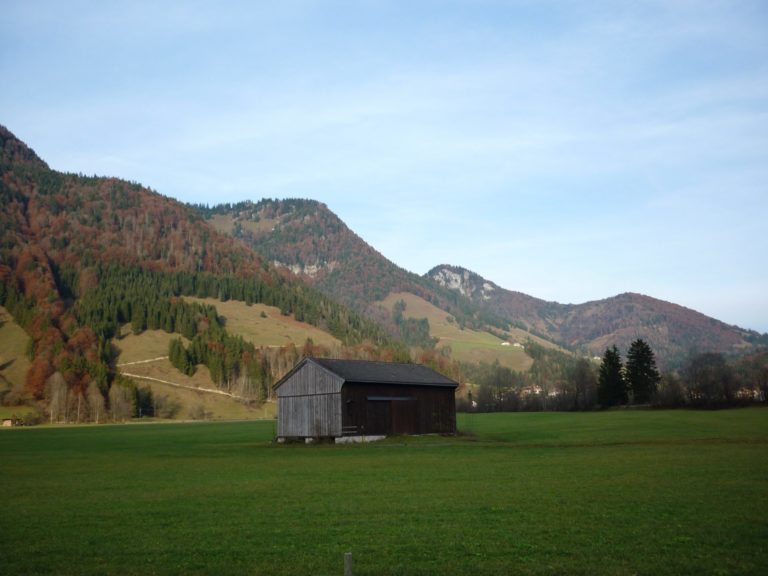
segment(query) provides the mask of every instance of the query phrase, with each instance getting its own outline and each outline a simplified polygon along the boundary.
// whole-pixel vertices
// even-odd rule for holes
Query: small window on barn
[[[347,400],[346,402],[346,406],[347,416],[352,416],[353,412],[353,405],[354,401],[352,400]]]

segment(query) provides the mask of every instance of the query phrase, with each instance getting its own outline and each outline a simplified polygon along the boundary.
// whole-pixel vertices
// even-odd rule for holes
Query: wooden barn
[[[278,402],[277,435],[279,442],[292,437],[306,439],[383,436],[395,434],[425,434],[429,433],[452,434],[456,432],[455,390],[458,383],[423,365],[364,361],[305,358],[274,386]]]

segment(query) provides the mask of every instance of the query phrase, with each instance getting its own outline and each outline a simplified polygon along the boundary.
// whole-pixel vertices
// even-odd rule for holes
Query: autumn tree
[[[637,339],[631,343],[627,356],[625,371],[626,383],[634,403],[644,404],[650,402],[657,391],[661,377],[656,365],[654,353],[648,344],[643,339]]]

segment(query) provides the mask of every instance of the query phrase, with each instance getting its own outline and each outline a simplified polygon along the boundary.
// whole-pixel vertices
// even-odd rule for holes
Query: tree
[[[680,377],[674,373],[667,373],[662,376],[654,401],[654,405],[662,407],[673,408],[679,407],[684,405],[686,401],[686,392]]]
[[[595,398],[596,380],[593,367],[590,361],[584,358],[580,358],[568,371],[568,382],[572,388],[574,396],[574,403],[573,407],[578,410],[587,410],[593,408],[595,403]]]
[[[67,417],[68,388],[65,380],[60,372],[56,372],[48,378],[46,383],[50,409],[50,423],[66,421]]]
[[[632,395],[633,403],[645,404],[651,401],[658,388],[661,377],[657,368],[653,351],[647,343],[640,338],[632,342],[628,351],[625,371],[627,386]]]
[[[87,399],[91,420],[98,423],[104,418],[105,412],[105,400],[103,394],[96,383],[97,382],[92,381],[88,384],[87,393]]]
[[[599,373],[598,384],[598,403],[603,407],[608,407],[627,403],[627,391],[625,381],[622,372],[622,364],[619,351],[615,345],[606,349],[603,358]]]
[[[688,389],[689,398],[693,405],[712,407],[718,407],[732,404],[735,398],[736,383],[732,368],[727,364],[722,354],[709,352],[696,355],[689,359],[684,369],[683,376]]]
[[[136,411],[136,398],[135,387],[129,382],[116,380],[109,389],[109,400],[113,421],[124,421],[134,416]]]
[[[491,365],[482,365],[477,379],[479,386],[477,397],[478,409],[483,412],[500,411],[513,411],[519,409],[519,396],[517,391],[520,381],[520,377],[510,369],[499,365],[498,359]]]

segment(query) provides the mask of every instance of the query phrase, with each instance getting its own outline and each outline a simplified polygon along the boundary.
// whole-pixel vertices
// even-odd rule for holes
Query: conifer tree
[[[622,364],[620,354],[616,346],[606,349],[599,372],[598,389],[598,403],[604,407],[608,407],[627,403],[627,391],[625,381],[623,375]]]
[[[635,403],[646,403],[650,402],[658,387],[661,377],[657,368],[653,351],[643,339],[636,339],[631,345],[627,354],[626,369],[626,378],[628,387]]]

